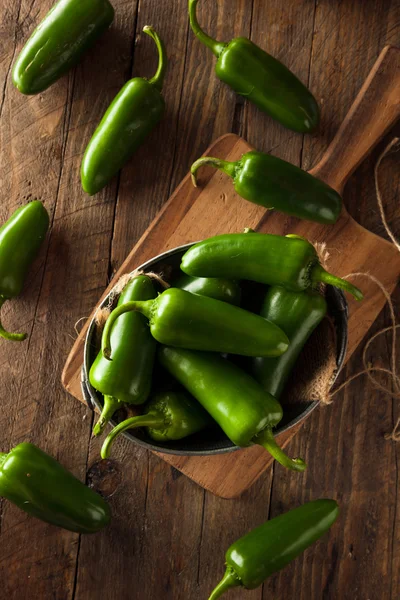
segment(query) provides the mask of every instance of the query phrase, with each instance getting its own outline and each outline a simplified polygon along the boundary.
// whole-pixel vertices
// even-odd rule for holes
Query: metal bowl
[[[134,430],[123,434],[130,440],[150,450],[168,454],[189,456],[212,455],[235,451],[239,449],[225,435],[220,428],[216,426],[182,440],[161,444],[154,441],[141,429]],[[334,325],[336,342],[336,360],[337,368],[335,376],[335,381],[344,362],[347,347],[348,331],[348,307],[344,294],[337,289],[327,285],[326,296],[328,307],[328,313]],[[93,410],[102,408],[103,398],[90,384],[88,376],[89,371],[98,350],[95,343],[96,335],[96,323],[93,317],[88,329],[85,344],[81,383],[84,397],[89,407]],[[161,254],[139,266],[138,269],[146,272],[169,273],[178,273],[182,255],[194,244],[187,244]],[[285,416],[275,431],[276,436],[290,429],[309,416],[314,409],[319,405],[319,399],[298,404],[283,405]],[[102,309],[108,302],[107,296],[101,305]],[[114,427],[117,423],[111,419],[111,423]]]

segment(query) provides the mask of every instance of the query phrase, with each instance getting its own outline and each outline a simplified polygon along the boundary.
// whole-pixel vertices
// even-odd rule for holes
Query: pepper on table
[[[98,494],[82,483],[52,457],[31,443],[21,443],[8,453],[0,453],[0,496],[4,497],[27,513],[41,520],[71,531],[82,533],[96,533],[107,525],[111,518],[110,508],[107,502]]]
[[[137,77],[132,79],[125,84],[111,103],[94,133],[85,151],[81,167],[81,180],[84,191],[91,195],[95,194],[105,187],[141,145],[163,116],[165,109],[165,103],[162,94],[162,88],[167,66],[166,52],[163,42],[151,26],[145,26],[143,32],[150,36],[156,44],[159,56],[159,64],[155,75],[149,80]]]
[[[209,600],[216,600],[231,588],[240,587],[250,590],[257,588],[273,574],[279,571],[308,548],[327,532],[336,520],[339,514],[337,502],[328,498],[312,501],[268,521],[250,532],[232,544],[226,553],[226,571],[224,577],[210,595]]]
[[[304,471],[306,467],[303,459],[290,459],[278,445],[274,437],[273,428],[281,421],[283,414],[281,405],[272,395],[264,391],[252,377],[232,363],[220,356],[212,353],[200,352],[165,346],[160,346],[158,353],[159,362],[203,407],[213,418],[233,443],[241,448],[254,444],[261,445],[279,462],[287,468],[298,471]]]
[[[21,293],[28,270],[37,254],[45,238],[49,225],[49,216],[43,204],[39,201],[33,201],[16,210],[9,219],[0,229],[0,309],[6,301],[17,296]],[[5,331],[0,321],[0,336],[11,341],[23,341],[26,337],[26,333],[12,333]]]
[[[291,291],[298,292],[311,288],[320,283],[325,283],[344,290],[350,293],[358,300],[362,300],[363,294],[359,289],[347,281],[327,272],[321,265],[315,248],[310,242],[296,235],[283,236],[270,234],[256,233],[232,233],[212,237],[195,244],[183,255],[181,263],[181,270],[190,276],[207,277],[219,277],[248,280],[270,285],[282,286]]]
[[[147,399],[150,391],[156,344],[150,333],[148,325],[145,318],[137,312],[130,312],[120,317],[110,329],[110,337],[113,349],[113,361],[106,360],[100,350],[88,373],[91,386],[104,395],[104,403],[102,412],[98,421],[93,430],[94,435],[100,435],[116,410],[121,407],[123,403],[135,405],[143,404]],[[119,306],[129,301],[138,300],[145,301],[156,297],[156,292],[150,277],[140,275],[134,278],[124,287],[118,302]]]
[[[178,288],[193,293],[209,297],[238,306],[240,305],[241,299],[241,289],[239,284],[235,281],[227,279],[217,278],[210,278],[192,277],[188,275],[182,274],[173,282],[173,287]]]
[[[279,400],[291,372],[307,340],[325,316],[327,312],[327,304],[325,298],[318,292],[310,289],[303,292],[293,292],[278,286],[272,286],[266,293],[260,314],[280,327],[286,334],[289,340],[288,350],[280,357],[275,358],[257,357],[252,360],[252,371],[254,376],[264,389]]]
[[[122,433],[133,428],[144,427],[147,433],[154,441],[163,443],[182,439],[202,430],[213,422],[208,414],[197,401],[181,391],[170,391],[157,393],[147,404],[145,413],[128,419],[120,423],[109,433],[102,446],[101,455],[103,459],[109,458],[111,447],[117,437]]]
[[[317,128],[319,121],[319,106],[311,93],[291,71],[279,61],[246,38],[240,37],[232,40],[228,43],[219,42],[209,36],[201,29],[197,19],[197,10],[198,0],[189,0],[189,14],[191,27],[197,38],[211,50],[217,58],[216,69],[216,74],[219,79],[230,86],[235,92],[250,100],[260,109],[289,129],[302,133],[309,133]]]
[[[197,187],[197,172],[200,167],[210,165],[220,170],[232,178],[236,193],[243,198],[253,203],[269,209],[274,209],[298,218],[325,224],[334,224],[340,216],[342,205],[341,196],[332,188],[322,181],[296,166],[279,158],[258,151],[250,151],[242,156],[238,161],[231,162],[212,157],[202,157],[191,166],[192,181]]]
[[[107,358],[111,357],[112,344],[110,342],[110,333],[115,322],[124,314],[131,311],[139,311],[150,320],[150,332],[159,343],[185,348],[251,356],[279,356],[288,348],[288,339],[280,328],[263,318],[240,308],[212,298],[195,294],[175,288],[170,288],[162,293],[154,300],[144,302],[136,301],[121,303],[111,314],[106,322],[102,338],[103,355]]]
[[[45,90],[62,76],[71,68],[76,65],[83,54],[100,36],[111,24],[114,18],[114,9],[108,0],[60,0],[53,7],[33,33],[23,48],[16,61],[12,72],[13,84],[24,94],[36,94]]]

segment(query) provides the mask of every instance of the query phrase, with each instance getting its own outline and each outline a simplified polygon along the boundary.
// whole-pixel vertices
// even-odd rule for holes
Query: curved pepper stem
[[[167,61],[166,50],[163,42],[154,29],[150,26],[146,26],[143,28],[143,32],[150,36],[156,44],[159,56],[159,61],[157,70],[154,76],[147,81],[153,85],[161,92],[164,80],[167,67]]]
[[[334,275],[327,272],[322,266],[318,264],[313,267],[311,274],[311,278],[313,283],[321,282],[327,284],[334,286],[348,292],[354,296],[356,300],[360,301],[364,298],[363,294],[360,289],[353,285],[349,282]]]
[[[216,168],[233,178],[235,177],[235,174],[238,167],[238,162],[231,162],[216,158],[210,157],[202,157],[192,164],[191,169],[192,184],[197,188],[197,172],[200,167],[208,165]]]
[[[221,597],[224,593],[230,589],[241,585],[240,581],[234,571],[229,567],[227,567],[226,571],[222,579],[219,584],[215,587],[210,596],[208,600],[216,600]]]
[[[154,305],[154,300],[147,300],[145,301],[133,301],[127,302],[119,306],[112,311],[107,320],[102,335],[102,354],[107,360],[111,360],[111,333],[114,323],[119,317],[128,312],[136,311],[141,313],[149,319],[151,318],[153,303]]]
[[[302,472],[306,470],[306,464],[303,459],[299,458],[293,459],[287,456],[280,446],[277,443],[272,432],[271,428],[267,427],[253,439],[254,443],[262,446],[283,466],[291,470]]]
[[[189,6],[188,4],[189,12],[190,24],[193,31],[197,38],[210,49],[214,53],[216,57],[220,56],[226,46],[226,44],[222,42],[219,42],[213,38],[207,35],[201,28],[198,22],[197,17],[197,8],[198,0],[189,0]]]
[[[119,424],[109,433],[104,442],[101,449],[101,457],[104,459],[108,458],[110,454],[112,444],[118,436],[127,430],[140,427],[150,427],[154,429],[162,429],[165,425],[165,420],[162,414],[154,412],[129,418]]]
[[[114,414],[118,408],[120,408],[122,404],[118,399],[112,396],[105,395],[103,409],[100,416],[98,421],[93,429],[93,435],[98,436],[102,434],[107,424]]]
[[[0,337],[1,337],[7,340],[12,341],[20,342],[25,340],[28,334],[24,333],[13,333],[6,331],[3,327],[0,318]],[[7,299],[0,296],[0,310]]]

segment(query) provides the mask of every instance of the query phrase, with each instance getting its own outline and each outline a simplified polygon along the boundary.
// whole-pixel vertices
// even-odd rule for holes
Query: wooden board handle
[[[400,49],[392,46],[386,46],[381,53],[335,137],[317,166],[309,172],[323,180],[340,193],[349,177],[372,149],[392,126],[400,116]]]

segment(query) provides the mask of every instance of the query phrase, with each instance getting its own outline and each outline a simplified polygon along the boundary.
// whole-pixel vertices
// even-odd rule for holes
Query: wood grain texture
[[[227,39],[240,32],[275,53],[309,83],[324,109],[319,134],[304,139],[285,130],[238,98],[211,75],[214,58],[189,34],[185,15],[186,0],[113,1],[117,15],[112,29],[74,71],[38,98],[25,98],[15,92],[8,77],[14,56],[51,4],[51,0],[3,0],[0,9],[0,138],[1,222],[29,197],[42,197],[55,219],[52,235],[32,271],[23,296],[7,306],[4,323],[31,331],[30,341],[20,346],[0,343],[1,449],[6,449],[25,439],[43,446],[83,479],[88,467],[91,478],[98,472],[98,442],[90,440],[91,414],[68,397],[59,384],[61,369],[71,344],[76,320],[88,315],[108,281],[191,164],[215,138],[229,131],[244,134],[251,144],[308,168],[316,164],[331,141],[384,44],[400,45],[400,6],[398,0],[322,1],[201,0],[200,18],[209,31]],[[8,504],[0,504],[0,573],[3,593],[9,598],[73,599],[166,599],[205,597],[223,570],[223,553],[230,542],[256,524],[313,496],[336,496],[342,505],[342,517],[328,537],[264,586],[264,590],[230,593],[231,600],[277,598],[366,600],[397,599],[400,593],[400,548],[398,476],[399,450],[382,439],[399,414],[398,406],[362,378],[337,397],[332,407],[314,413],[288,450],[293,454],[305,453],[310,466],[305,481],[276,466],[239,499],[231,502],[208,495],[164,462],[123,440],[116,447],[116,460],[96,480],[101,489],[116,490],[111,499],[114,516],[112,527],[97,536],[78,537],[30,519]],[[140,25],[153,21],[166,36],[174,66],[170,68],[168,90],[169,120],[157,129],[143,149],[146,160],[137,164],[135,159],[106,191],[90,200],[82,193],[77,170],[84,146],[109,101],[130,72],[149,74],[155,59],[152,46],[142,38],[132,54]],[[362,164],[345,188],[345,201],[350,214],[369,231],[385,236],[377,211],[373,186],[373,165],[385,142]],[[393,156],[382,167],[382,187],[390,225],[400,235],[398,158]],[[374,347],[370,360],[387,364],[389,334]],[[360,350],[351,358],[344,377],[360,368]],[[388,314],[384,310],[374,328],[388,324]],[[393,298],[398,311],[400,299],[398,290]]]

